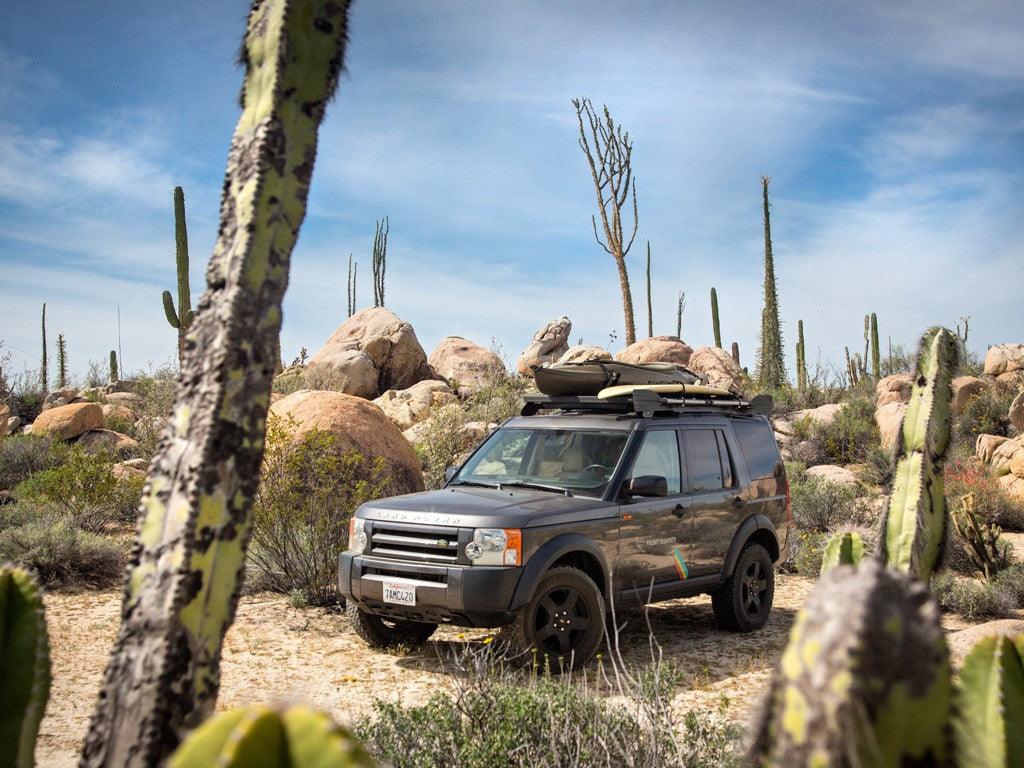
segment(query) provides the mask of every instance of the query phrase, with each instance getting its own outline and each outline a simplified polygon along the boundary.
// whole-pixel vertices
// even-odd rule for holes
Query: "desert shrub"
[[[339,450],[336,436],[326,432],[312,431],[293,444],[281,420],[271,418],[268,424],[266,450],[263,469],[253,508],[252,536],[249,547],[248,587],[300,595],[305,604],[324,605],[338,602],[336,578],[337,556],[347,545],[349,519],[359,504],[382,495],[389,479],[382,459],[368,460],[356,452]]]
[[[740,732],[734,724],[717,722],[703,712],[677,717],[671,707],[671,686],[658,672],[637,674],[627,688],[626,702],[613,703],[601,698],[585,680],[517,676],[486,672],[460,681],[454,694],[437,693],[424,705],[412,707],[377,701],[374,714],[355,723],[355,731],[381,761],[397,768],[566,768],[632,766],[637,768],[739,766]]]
[[[508,376],[503,370],[495,372],[489,383],[469,397],[466,408],[468,421],[482,421],[488,423],[500,423],[514,416],[520,415],[524,402],[523,396],[532,386],[532,381],[526,377]]]
[[[989,469],[979,463],[972,455],[958,454],[951,460],[947,461],[944,472],[944,481],[946,497],[951,505],[958,504],[962,498],[968,494],[973,494],[975,498],[975,509],[981,518],[1006,530],[1017,531],[1024,531],[1024,505],[1007,495],[998,484],[996,477]]]
[[[1013,590],[1004,583],[987,582],[969,577],[959,576],[947,570],[935,574],[931,581],[932,593],[943,610],[958,613],[968,620],[983,617],[1001,617],[1006,616],[1017,607],[1017,600]]]
[[[999,386],[990,386],[966,403],[963,411],[954,418],[954,442],[973,446],[978,434],[991,434],[1008,436],[1010,431],[1008,413],[1015,393]]]
[[[792,534],[796,537],[792,556],[792,567],[795,572],[805,577],[817,578],[820,574],[825,546],[829,536],[823,532],[807,531],[802,531]]]
[[[864,465],[863,478],[868,482],[877,486],[888,487],[892,480],[894,471],[894,459],[893,452],[878,445],[869,448],[864,458]]]
[[[879,444],[880,436],[874,417],[874,398],[858,394],[844,401],[845,405],[830,423],[826,424],[817,423],[809,424],[804,419],[794,424],[799,438],[804,430],[816,448],[820,459],[823,463],[846,464],[863,462],[871,448]]]
[[[27,434],[15,434],[0,440],[0,490],[10,490],[36,473],[56,466],[63,460],[66,450],[63,444],[55,442],[46,436]]]
[[[25,501],[14,501],[10,503],[0,505],[0,532],[32,522],[44,519],[56,519],[62,516],[58,510],[54,510],[48,506]]]
[[[126,556],[121,546],[111,540],[79,529],[70,520],[43,513],[39,519],[0,531],[0,562],[12,562],[33,572],[45,588],[65,588],[80,587],[101,588],[113,586],[121,581]]]
[[[414,446],[423,466],[426,488],[438,488],[443,484],[445,469],[458,463],[464,453],[470,446],[471,440],[463,429],[468,420],[464,411],[459,403],[451,403],[435,410],[429,418],[418,426],[419,437]]]
[[[844,526],[857,525],[865,521],[866,512],[861,493],[859,489],[823,480],[806,474],[794,473],[795,477],[789,477],[793,519],[800,530],[824,533]]]
[[[1018,563],[1010,566],[996,574],[992,581],[995,590],[1010,596],[1016,607],[1024,607],[1024,564]]]

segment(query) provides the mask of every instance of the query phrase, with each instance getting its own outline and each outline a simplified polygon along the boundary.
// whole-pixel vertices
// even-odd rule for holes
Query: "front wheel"
[[[581,667],[590,661],[599,648],[605,632],[605,612],[602,594],[592,579],[579,569],[568,567],[557,567],[551,569],[541,580],[531,601],[517,612],[513,622],[502,629],[502,638],[514,658],[528,661],[534,658],[541,669],[557,673]]]
[[[759,544],[749,543],[742,551],[732,574],[721,587],[712,594],[712,604],[715,617],[721,627],[732,631],[749,632],[759,629],[766,623],[772,606],[774,591],[774,573],[773,562],[766,548]]]
[[[438,624],[403,620],[393,620],[371,614],[360,608],[351,599],[347,605],[346,609],[350,623],[355,633],[372,648],[385,649],[403,646],[414,648],[421,646],[429,639],[437,628]]]

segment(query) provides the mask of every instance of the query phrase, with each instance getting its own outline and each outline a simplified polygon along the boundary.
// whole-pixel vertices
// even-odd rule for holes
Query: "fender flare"
[[[537,585],[555,561],[567,554],[580,551],[592,556],[598,561],[602,572],[602,583],[597,585],[602,591],[607,602],[609,590],[609,568],[605,555],[593,540],[578,533],[566,533],[547,542],[538,549],[529,559],[520,578],[509,609],[514,612],[527,604],[532,597]]]
[[[741,552],[748,540],[758,531],[764,530],[769,532],[775,541],[777,549],[781,549],[775,527],[771,520],[763,514],[753,514],[744,520],[734,535],[731,545],[727,553],[722,573],[723,579],[728,579],[732,575]]]

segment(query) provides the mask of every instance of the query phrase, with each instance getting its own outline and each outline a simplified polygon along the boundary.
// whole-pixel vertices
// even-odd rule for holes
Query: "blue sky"
[[[574,321],[573,338],[605,345],[612,330],[624,336],[614,264],[592,239],[594,194],[575,134],[574,95],[605,103],[632,134],[641,226],[630,262],[640,332],[643,328],[643,244],[650,239],[654,258],[655,333],[674,333],[676,294],[687,292],[683,337],[692,345],[710,343],[709,289],[718,287],[724,342],[737,341],[751,365],[756,348],[763,280],[759,176],[772,176],[773,232],[789,363],[797,318],[805,323],[810,360],[839,361],[844,343],[859,347],[864,313],[877,312],[882,338],[910,345],[925,326],[971,315],[971,348],[1024,338],[1024,13],[1012,3],[608,3],[364,2],[354,5],[346,75],[323,128],[310,208],[294,256],[282,337],[285,357],[319,346],[345,315],[345,271],[349,252],[360,261],[359,305],[372,303],[369,262],[375,218],[391,216],[387,305],[414,325],[427,352],[448,333],[500,345],[512,360],[542,322],[565,313]],[[65,333],[73,370],[80,374],[116,344],[115,312],[120,307],[125,365],[133,369],[171,360],[176,340],[161,311],[159,292],[174,283],[171,188],[185,187],[196,296],[216,232],[218,197],[241,77],[234,60],[247,3],[51,0],[41,4],[5,1],[0,38],[0,335],[16,369],[38,365],[40,304],[47,301],[50,337]]]

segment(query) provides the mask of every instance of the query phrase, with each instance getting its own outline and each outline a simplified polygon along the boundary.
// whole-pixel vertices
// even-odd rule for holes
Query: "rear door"
[[[684,427],[679,432],[686,468],[685,491],[686,518],[691,525],[692,540],[686,551],[691,575],[702,575],[720,572],[736,529],[743,516],[744,501],[737,491],[739,486],[736,467],[730,451],[725,426]]]

